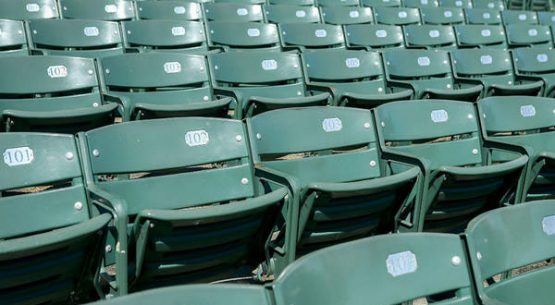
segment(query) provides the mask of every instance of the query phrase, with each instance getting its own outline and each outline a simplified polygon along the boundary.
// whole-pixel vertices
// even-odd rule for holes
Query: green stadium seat
[[[27,40],[26,33],[23,22],[14,20],[0,19],[0,57],[6,56],[27,55],[29,54],[29,50],[27,44]]]
[[[493,25],[501,25],[502,23],[500,10],[486,9],[480,9],[474,8],[472,9],[465,9],[465,13],[467,24]]]
[[[515,48],[512,52],[515,69],[515,74],[522,77],[533,78],[543,81],[544,85],[544,89],[541,95],[548,97],[555,97],[555,51],[550,48]]]
[[[315,0],[268,0],[268,4],[273,5],[284,5],[303,6],[315,6],[316,4]]]
[[[149,52],[153,51],[162,52],[174,52],[204,54],[208,52],[208,45],[204,26],[202,22],[192,21],[164,20],[138,20],[123,22],[123,30],[126,47],[130,49],[135,49],[141,52]]]
[[[266,0],[211,0],[215,3],[226,3],[245,4],[252,4],[261,5],[266,4]]]
[[[528,11],[506,10],[501,12],[503,23],[504,25],[517,24],[538,24],[537,16],[535,12]]]
[[[555,202],[550,200],[526,203],[489,212],[474,219],[467,229],[465,235],[467,241],[470,259],[478,294],[483,304],[505,304],[509,305],[524,304],[535,305],[555,303],[555,295],[549,284],[555,280],[555,268],[551,260],[555,255]],[[509,274],[506,276],[496,277],[497,281],[491,279],[498,274]],[[526,269],[520,268],[534,264]],[[489,283],[486,287],[485,282]]]
[[[538,20],[539,24],[544,25],[550,26],[555,25],[555,13],[551,12],[547,12],[539,11],[541,12],[537,12]]]
[[[209,47],[213,49],[218,48],[224,51],[247,51],[251,50],[268,51],[281,51],[281,45],[277,25],[264,23],[252,22],[226,22],[212,21],[207,24],[208,42]]]
[[[424,173],[424,183],[418,224],[420,230],[447,233],[461,233],[469,221],[482,212],[499,207],[509,202],[520,201],[528,157],[514,152],[500,150],[482,138],[478,117],[473,103],[443,100],[420,100],[387,103],[374,109],[378,126],[380,143],[385,155],[394,158],[395,154],[407,163],[412,159],[415,165],[419,165]],[[506,152],[503,160],[495,160],[493,152]],[[510,155],[510,160],[505,160]]]
[[[204,14],[206,21],[219,21],[242,22],[264,22],[264,15],[262,11],[262,6],[253,4],[225,3],[204,3]]]
[[[531,0],[527,3],[529,7],[527,9],[529,10],[543,12],[543,11],[548,12],[552,12],[554,9],[554,5],[551,1],[545,0]]]
[[[216,118],[191,117],[137,121],[113,125],[79,134],[80,144],[83,149],[84,163],[89,174],[87,182],[96,188],[120,199],[122,217],[117,220],[118,230],[117,248],[128,253],[129,266],[121,261],[119,266],[122,274],[129,274],[129,290],[136,291],[155,287],[197,282],[202,283],[244,276],[253,277],[252,272],[273,250],[266,244],[273,232],[282,212],[288,213],[290,196],[287,188],[256,175],[250,159],[246,131],[241,121]],[[125,283],[121,279],[119,288],[125,290]]]
[[[349,25],[345,26],[346,43],[348,48],[353,49],[373,49],[400,48],[405,46],[404,38],[402,28],[401,26],[389,25],[365,24],[358,24],[354,25]]]
[[[420,14],[418,8],[411,8],[389,7],[375,7],[374,10],[376,23],[380,24],[397,25],[420,24]]]
[[[48,55],[64,55],[82,57],[101,57],[115,55],[124,53],[123,42],[118,23],[110,21],[90,20],[58,20],[46,19],[44,20],[34,20],[28,21],[28,25],[30,33],[29,41],[31,48],[35,51]]]
[[[530,158],[522,200],[555,199],[555,142],[551,140],[555,134],[552,128],[555,124],[554,114],[555,104],[554,99],[538,97],[508,96],[510,97],[489,97],[480,101],[478,105],[482,120],[482,125],[487,135],[488,140],[504,143],[510,145],[517,145],[523,147]]]
[[[455,76],[459,80],[478,82],[484,86],[484,96],[499,95],[536,95],[540,94],[543,87],[543,82],[528,79],[514,74],[510,53],[506,50],[498,49],[458,49],[451,52]]]
[[[3,153],[3,160],[0,164],[0,256],[0,269],[3,275],[0,283],[2,304],[69,304],[80,297],[83,302],[89,297],[95,295],[95,284],[92,280],[98,270],[107,226],[111,219],[110,214],[99,214],[98,208],[88,197],[83,181],[75,139],[70,135],[20,132],[22,133],[0,133],[0,149]]]
[[[234,98],[237,102],[236,117],[241,118],[277,108],[281,108],[301,106],[324,105],[332,101],[333,97],[328,87],[314,86],[306,86],[301,61],[298,54],[292,53],[270,52],[233,52],[218,54],[210,54],[209,61],[211,71],[212,83],[220,93]]]
[[[292,181],[289,186],[293,193],[296,209],[290,220],[298,231],[289,233],[291,242],[296,242],[296,257],[321,248],[371,235],[417,229],[413,225],[419,182],[420,172],[418,168],[399,163],[393,163],[380,159],[376,144],[376,137],[371,112],[361,109],[328,106],[285,109],[268,112],[246,119],[255,163],[260,170],[271,172],[280,178],[275,181],[287,180]],[[283,157],[291,154],[297,154],[296,158]]]
[[[0,110],[4,131],[40,131],[72,133],[112,123],[116,114],[117,104],[112,102],[120,102],[117,98],[100,93],[95,63],[93,59],[73,57],[53,56],[21,56],[17,57],[6,57],[0,58]]]
[[[308,52],[303,54],[304,61],[306,65],[307,76],[310,84],[316,84],[333,87],[335,100],[335,105],[365,108],[372,108],[383,103],[398,100],[407,100],[411,98],[413,94],[412,90],[404,90],[392,92],[388,86],[383,75],[383,67],[380,55],[376,52],[353,51],[347,50],[338,50],[336,51],[320,51]]]
[[[327,7],[352,6],[358,6],[360,5],[359,0],[317,0],[318,6],[323,7]]]
[[[220,99],[215,95],[210,83],[206,60],[203,56],[183,54],[151,52],[142,54],[128,54],[110,57],[102,59],[101,64],[104,86],[104,91],[121,99],[123,104],[123,121],[178,116],[216,116],[223,117],[227,116],[229,106],[231,102],[231,98],[224,98]]]
[[[345,41],[342,27],[340,25],[322,24],[290,23],[279,24],[279,26],[282,44],[285,49],[297,49],[303,51],[313,49],[341,49],[345,48]]]
[[[320,12],[317,7],[313,6],[306,6],[284,5],[269,5],[265,7],[266,17],[269,22],[278,24],[283,23],[318,23],[321,21]]]
[[[174,0],[170,1],[136,1],[138,17],[140,19],[168,19],[184,21],[202,21],[203,18],[202,9],[199,3],[187,1],[188,0]]]
[[[497,48],[506,49],[507,45],[504,27],[500,25],[467,24],[465,25],[457,25],[454,27],[457,40],[458,48]]]
[[[272,285],[277,305],[301,304],[306,305],[335,305],[339,304],[358,305],[369,304],[369,299],[374,304],[390,305],[399,304],[426,304],[424,300],[412,301],[439,294],[447,298],[434,303],[444,305],[478,305],[472,295],[473,290],[464,245],[457,235],[425,233],[407,233],[372,237],[328,248],[303,258],[291,265]]]
[[[126,0],[97,0],[93,1],[85,0],[60,0],[61,11],[64,19],[90,19],[112,21],[120,21],[133,19],[136,17],[133,2]]]
[[[400,7],[401,5],[401,0],[361,0],[361,4],[364,6],[371,7]]]
[[[501,11],[505,10],[505,5],[503,0],[473,0],[473,8],[482,9],[486,9],[497,10]]]
[[[473,7],[472,2],[472,0],[440,0],[439,2],[439,6],[441,7],[450,8],[454,8],[469,9]]]
[[[436,25],[408,25],[404,27],[405,43],[407,48],[416,48],[437,50],[440,49],[453,49],[457,47],[454,31],[452,26]]]
[[[322,17],[324,22],[329,24],[346,25],[350,24],[354,24],[373,23],[373,14],[371,8],[367,7],[340,7],[328,6],[322,8]]]
[[[510,48],[527,47],[553,47],[552,35],[549,26],[521,24],[511,24],[506,26],[507,38],[508,44]]]
[[[415,93],[414,98],[419,99],[424,98],[449,99],[475,101],[481,94],[483,87],[479,85],[468,82],[462,82],[454,79],[449,59],[449,55],[447,51],[437,50],[410,50],[397,49],[393,50],[388,50],[383,53],[385,65],[385,71],[387,80],[391,87],[402,89],[412,89]]]
[[[465,22],[463,10],[459,8],[443,7],[438,8],[420,8],[421,16],[423,24],[440,25],[451,25],[462,24]]]
[[[56,0],[35,0],[31,2],[27,0],[0,0],[0,18],[5,19],[19,20],[42,19],[47,19],[58,18],[59,14]]]
[[[403,5],[404,7],[417,8],[436,8],[440,5],[439,4],[438,0],[402,0]]]

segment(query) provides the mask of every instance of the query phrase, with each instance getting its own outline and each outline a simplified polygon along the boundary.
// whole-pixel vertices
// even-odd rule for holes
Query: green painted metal
[[[544,89],[542,95],[548,97],[555,97],[555,52],[550,48],[518,48],[511,51],[513,59],[516,75],[540,79],[544,84]]]
[[[247,4],[257,4],[261,5],[266,3],[266,0],[213,0],[214,3],[228,3]]]
[[[305,6],[315,6],[316,4],[315,0],[268,0],[268,4],[273,5],[286,5]]]
[[[0,18],[6,19],[19,20],[44,19],[58,18],[59,14],[56,0],[38,0],[31,2],[24,0],[0,0]]]
[[[550,28],[547,26],[536,25],[520,24],[511,24],[506,26],[507,38],[508,44],[510,48],[525,47],[542,47],[546,48],[554,46],[553,45]]]
[[[526,155],[500,149],[492,143],[483,140],[476,112],[472,103],[442,100],[418,100],[389,103],[376,108],[375,112],[381,148],[388,157],[419,165],[424,174],[424,180],[421,192],[422,198],[418,224],[419,229],[427,231],[457,233],[462,231],[473,217],[485,211],[499,207],[509,202],[520,202],[528,159]],[[504,159],[496,160],[496,152],[504,152]]]
[[[504,26],[499,25],[464,24],[466,25],[457,25],[454,27],[459,48],[499,48],[506,49],[507,45]]]
[[[31,48],[47,55],[64,55],[82,57],[101,57],[120,54],[123,54],[123,42],[118,23],[116,22],[93,20],[33,20],[28,22],[29,30],[29,39]]]
[[[264,22],[264,16],[261,5],[251,4],[229,3],[206,3],[203,5],[204,9],[204,14],[206,21],[220,21],[243,22]]]
[[[361,4],[364,6],[373,7],[400,7],[401,5],[401,0],[361,0]]]
[[[332,6],[327,6],[321,8],[324,23],[341,25],[356,24],[373,23],[373,16],[372,9],[368,7],[364,7]]]
[[[262,263],[274,257],[274,251],[267,244],[274,230],[286,228],[273,228],[280,212],[287,214],[289,207],[287,189],[256,175],[250,161],[246,135],[243,124],[239,121],[224,119],[191,117],[181,118],[137,121],[104,127],[79,135],[86,157],[85,163],[90,174],[86,177],[100,190],[121,199],[121,211],[117,244],[128,244],[136,249],[119,246],[124,251],[134,253],[129,259],[130,269],[125,259],[116,263],[121,273],[129,274],[130,290],[140,290],[151,287],[173,285],[181,283],[208,282],[242,275],[252,277],[251,271]],[[120,288],[128,282],[118,282]],[[102,179],[107,175],[114,178]]]
[[[555,238],[553,221],[555,217],[555,202],[550,200],[532,202],[496,210],[481,215],[471,222],[465,233],[477,291],[483,304],[529,304],[533,305],[550,304],[555,301],[555,294],[550,288],[555,276],[555,267],[551,264],[514,275],[509,271],[531,264],[544,263],[555,257]],[[492,276],[502,274],[498,282],[491,281]],[[484,288],[486,280],[490,284]]]
[[[453,28],[452,26],[436,25],[408,25],[404,27],[405,42],[407,48],[415,48],[437,50],[448,50],[456,48],[456,40]]]
[[[530,159],[527,170],[526,181],[524,187],[522,200],[555,199],[555,182],[553,176],[555,147],[552,139],[555,134],[550,128],[555,125],[553,115],[555,104],[551,99],[538,97],[510,96],[508,97],[491,97],[481,100],[478,105],[486,138],[489,140],[514,145],[521,146]]]
[[[265,11],[268,22],[279,24],[282,23],[319,23],[321,20],[320,12],[316,6],[285,5],[269,5],[265,7]]]
[[[437,304],[460,305],[480,304],[473,299],[471,281],[464,246],[457,235],[422,233],[406,233],[372,237],[328,248],[302,258],[287,268],[275,282],[273,289],[277,305],[295,304],[316,305],[333,305],[340,304],[359,305],[368,304],[368,300],[372,300],[372,304],[380,304],[389,305],[409,303],[418,298],[444,293],[448,295],[447,299],[438,301]]]
[[[273,24],[253,22],[228,22],[212,21],[207,24],[208,42],[209,46],[213,48],[220,48],[224,51],[250,51],[254,50],[263,51],[280,51],[281,48],[277,25]]]
[[[201,7],[199,3],[187,1],[188,0],[173,0],[169,1],[141,1],[136,3],[137,7],[137,17],[140,19],[167,19],[185,21],[202,21],[203,16]]]
[[[501,18],[501,14],[499,10],[486,8],[481,9],[479,8],[474,8],[470,9],[465,9],[465,13],[467,24],[471,24],[494,25],[500,25],[502,22]]]
[[[465,22],[464,15],[462,8],[450,7],[440,7],[438,8],[421,8],[420,11],[423,24],[440,25],[451,25],[462,24]]]
[[[402,0],[402,1],[404,7],[421,8],[436,8],[440,5],[439,4],[438,0]]]
[[[212,81],[218,92],[231,97],[237,102],[236,117],[240,118],[249,116],[269,110],[288,107],[319,105],[328,104],[333,98],[328,87],[306,84],[299,54],[275,52],[253,52],[233,52],[209,55],[209,59]]]
[[[23,22],[14,20],[0,19],[0,31],[2,34],[0,37],[0,57],[5,56],[28,55],[29,53],[26,34]]]
[[[483,87],[475,82],[459,81],[455,80],[452,73],[448,51],[436,50],[416,50],[390,49],[383,53],[386,77],[390,86],[405,89],[412,89],[415,93],[416,99],[425,98],[443,98],[459,100],[475,101],[479,97],[482,92]]]
[[[473,0],[473,8],[482,9],[490,9],[502,11],[506,9],[505,5],[503,0]]]
[[[0,149],[4,156],[0,166],[0,264],[3,276],[0,280],[0,287],[2,291],[2,304],[66,304],[79,298],[85,301],[93,294],[97,283],[93,281],[98,268],[105,230],[110,218],[108,214],[99,215],[92,202],[88,200],[83,182],[78,153],[74,137],[69,135],[30,133],[0,133]],[[51,186],[41,191],[28,191],[32,186]]]
[[[506,50],[500,49],[459,49],[451,52],[451,55],[455,77],[460,80],[473,81],[477,81],[484,86],[484,96],[501,95],[540,95],[543,88],[543,82],[535,80],[522,76],[515,75],[510,53]]]
[[[383,103],[398,100],[405,100],[410,99],[413,94],[412,90],[407,89],[393,92],[388,86],[383,75],[383,67],[381,58],[379,53],[360,51],[338,50],[336,51],[317,51],[304,53],[303,57],[306,67],[308,82],[331,87],[334,89],[335,105],[365,108],[372,108]]]
[[[216,95],[210,83],[206,60],[204,56],[163,52],[153,52],[141,54],[127,54],[105,58],[100,63],[103,80],[104,91],[121,99],[123,104],[122,116],[124,121],[142,119],[182,116],[227,116],[229,107],[232,102],[230,98],[221,98]]]
[[[353,25],[345,25],[346,43],[348,48],[353,49],[364,49],[368,50],[404,47],[404,38],[402,28],[401,26],[391,25],[369,24],[357,24]]]
[[[339,0],[341,1],[333,0],[317,0],[318,6],[323,7],[330,7],[347,6],[356,7],[354,6],[359,6],[359,0]]]
[[[456,8],[467,9],[472,8],[472,0],[441,0],[439,1],[440,7],[452,8]]]
[[[375,7],[374,9],[375,19],[376,23],[380,24],[397,25],[420,24],[421,20],[419,10],[416,8],[385,7],[384,7]]]
[[[538,24],[536,12],[527,11],[509,10],[505,10],[501,12],[503,23],[504,25],[515,24]]]
[[[538,20],[539,24],[544,25],[550,26],[555,25],[555,13],[551,12],[543,11],[539,11],[541,12],[537,12]]]
[[[97,0],[93,1],[83,0],[60,0],[60,5],[62,9],[61,13],[63,18],[68,19],[88,19],[112,21],[120,21],[133,19],[136,17],[133,2],[126,0]]]
[[[247,123],[254,161],[258,169],[271,173],[282,180],[287,180],[294,197],[295,209],[286,220],[296,229],[285,233],[283,238],[290,241],[289,249],[297,257],[320,248],[376,234],[417,229],[413,224],[418,197],[420,173],[418,168],[381,159],[374,132],[371,114],[368,110],[332,106],[326,107],[311,107],[284,109],[267,112],[247,119]],[[293,154],[297,158],[281,158]]]
[[[100,93],[94,59],[73,57],[55,56],[22,56],[0,58],[0,65],[2,69],[0,76],[0,110],[5,131],[20,131],[31,130],[73,133],[112,123],[117,107],[117,98]]]
[[[316,49],[324,49],[345,48],[345,41],[342,27],[340,25],[304,23],[287,23],[279,25],[282,44],[286,49],[297,49],[301,51]]]

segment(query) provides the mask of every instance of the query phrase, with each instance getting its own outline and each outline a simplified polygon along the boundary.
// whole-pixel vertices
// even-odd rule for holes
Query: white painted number
[[[263,60],[261,63],[262,68],[265,70],[276,70],[278,66],[277,61],[272,59],[268,60]]]
[[[88,37],[95,37],[99,35],[99,29],[96,27],[85,27],[84,30],[84,35]]]
[[[169,74],[174,73],[178,73],[182,71],[182,68],[180,63],[178,62],[166,62],[163,67],[165,72]]]
[[[448,121],[448,112],[445,110],[441,109],[439,110],[433,110],[431,113],[431,120],[435,123],[439,123]]]
[[[209,142],[209,135],[207,131],[203,130],[193,130],[195,131],[190,131],[185,134],[185,140],[187,145],[192,147],[197,146],[207,145]]]
[[[324,119],[322,123],[322,126],[325,132],[336,132],[342,130],[342,121],[338,118],[326,118],[328,119]]]
[[[17,148],[6,149],[3,154],[4,163],[10,167],[23,165],[30,164],[34,159],[34,154],[32,149],[28,147],[19,147]]]
[[[394,277],[395,277],[411,273],[416,272],[418,265],[417,260],[415,254],[410,251],[404,251],[406,252],[401,252],[389,255],[386,260],[386,265],[388,272]]]
[[[68,71],[66,67],[62,65],[57,65],[59,66],[49,66],[47,70],[47,73],[50,78],[63,78],[67,77],[68,73]]]
[[[536,110],[534,106],[532,105],[524,105],[520,107],[520,112],[523,117],[532,117],[536,115]]]

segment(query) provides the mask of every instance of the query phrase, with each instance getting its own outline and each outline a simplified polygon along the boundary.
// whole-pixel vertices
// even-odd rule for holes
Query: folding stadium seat
[[[330,49],[345,48],[345,41],[342,27],[340,25],[322,24],[285,23],[279,25],[282,44],[287,49],[299,49],[303,51],[307,49]]]
[[[318,6],[322,7],[326,7],[330,6],[332,7],[345,6],[358,6],[360,5],[359,0],[317,0]]]
[[[405,43],[407,48],[441,49],[452,49],[456,48],[456,39],[452,26],[434,25],[409,25],[404,27]]]
[[[307,107],[271,111],[246,119],[255,163],[260,170],[271,172],[280,178],[275,181],[287,180],[292,181],[289,186],[293,191],[296,209],[289,222],[295,222],[296,232],[290,232],[289,241],[297,243],[295,252],[297,257],[317,249],[375,234],[416,229],[413,223],[419,183],[420,172],[417,167],[408,166],[402,163],[393,163],[379,158],[371,113],[367,110],[342,107]],[[292,154],[303,157],[291,158],[283,157]]]
[[[508,10],[527,10],[528,3],[532,1],[524,0],[507,0],[506,2],[506,6]]]
[[[439,1],[439,5],[440,7],[451,8],[455,8],[468,9],[472,8],[472,0],[441,0]]]
[[[380,49],[404,47],[404,38],[401,26],[389,25],[363,24],[363,25],[358,24],[356,25],[349,25],[345,26],[346,42],[348,48],[355,49]]]
[[[268,4],[273,5],[284,5],[303,6],[315,6],[316,4],[315,0],[268,0]]]
[[[489,140],[523,147],[530,158],[522,200],[555,199],[555,182],[554,178],[555,168],[555,132],[553,128],[555,121],[554,115],[555,103],[552,99],[540,97],[508,96],[510,97],[489,97],[480,101],[478,105],[482,120],[482,125]]]
[[[439,4],[438,0],[402,0],[402,1],[404,7],[419,8],[436,8],[440,5]]]
[[[364,6],[371,7],[400,7],[401,5],[401,0],[361,0],[361,4]]]
[[[335,100],[335,105],[365,108],[372,108],[383,103],[398,100],[407,100],[411,98],[413,94],[412,90],[403,90],[392,93],[385,80],[381,58],[378,52],[372,52],[341,50],[335,51],[320,51],[308,52],[303,54],[304,62],[306,65],[307,76],[310,84],[316,84],[333,87]]]
[[[333,97],[327,87],[307,85],[304,80],[304,76],[299,55],[294,53],[268,52],[234,52],[209,55],[209,62],[211,71],[212,83],[220,94],[233,97],[238,103],[235,116],[239,118],[278,108],[301,106],[324,105],[332,101]]]
[[[521,11],[507,10],[501,12],[503,23],[504,25],[515,24],[538,24],[537,16],[535,12],[527,11]]]
[[[489,9],[502,11],[505,10],[505,5],[503,0],[472,0],[473,2],[473,8],[482,9]]]
[[[42,19],[58,18],[59,14],[56,0],[35,0],[31,2],[27,0],[0,0],[0,18],[5,19],[19,20]]]
[[[6,56],[25,55],[29,55],[29,50],[28,50],[26,33],[23,22],[14,20],[0,19],[0,57]]]
[[[123,23],[123,30],[125,43],[127,48],[137,48],[140,52],[161,51],[205,54],[208,50],[207,40],[203,23],[195,21],[161,20],[138,20],[136,21],[128,21]]]
[[[120,54],[124,53],[123,42],[118,23],[110,21],[90,20],[71,20],[33,20],[28,22],[30,33],[29,42],[32,49],[42,53],[50,55],[65,55],[83,57],[100,57]]]
[[[382,24],[397,25],[420,24],[420,14],[418,8],[410,8],[388,7],[375,7],[374,10],[376,23]]]
[[[94,284],[92,280],[98,269],[106,228],[111,219],[110,214],[100,214],[93,201],[89,201],[83,181],[75,139],[70,135],[35,133],[1,133],[0,138],[0,149],[3,153],[4,162],[0,162],[0,266],[3,275],[0,284],[2,304],[70,304],[79,297],[83,301],[94,293]]]
[[[554,7],[552,6],[554,6],[552,2],[547,0],[530,0],[527,4],[529,5],[528,10],[537,11],[541,12],[542,11],[553,11]]]
[[[266,18],[269,22],[278,24],[283,23],[320,23],[320,12],[318,8],[314,6],[305,6],[283,5],[269,5],[265,7]]]
[[[138,19],[168,19],[184,21],[202,21],[203,15],[200,3],[192,2],[185,0],[175,0],[171,1],[140,1],[136,2],[138,15]]]
[[[253,22],[226,22],[212,21],[207,24],[208,37],[208,44],[211,49],[218,48],[224,51],[232,51],[236,50],[241,51],[257,50],[264,51],[281,51],[281,45],[277,25],[273,24]]]
[[[206,21],[219,21],[242,22],[264,22],[264,16],[260,5],[233,3],[204,3],[204,14]]]
[[[414,97],[418,99],[423,98],[441,98],[474,101],[480,96],[483,86],[461,81],[456,81],[453,76],[449,59],[449,55],[447,51],[437,50],[400,50],[388,50],[383,53],[386,77],[389,85],[395,88],[412,89],[415,93]]]
[[[536,95],[540,94],[543,87],[543,81],[534,81],[514,74],[511,57],[508,51],[500,49],[459,49],[451,52],[453,63],[455,78],[461,80],[480,83],[484,86],[484,96],[499,95]]]
[[[555,25],[555,13],[551,12],[545,12],[539,11],[541,12],[537,12],[538,20],[539,24],[544,25],[550,26]]]
[[[543,81],[544,85],[544,89],[542,95],[548,97],[555,97],[555,50],[544,48],[517,48],[512,51],[513,59],[515,67],[515,74],[520,77],[536,79]]]
[[[90,19],[112,21],[120,21],[133,19],[136,17],[133,2],[126,0],[97,0],[93,1],[85,0],[60,0],[60,4],[63,18],[68,19]]]
[[[322,17],[324,22],[330,24],[346,25],[350,24],[373,23],[373,16],[371,8],[367,7],[339,7],[329,6],[321,8],[322,12]]]
[[[437,304],[448,305],[478,305],[472,295],[472,285],[464,245],[457,235],[425,233],[408,233],[372,237],[328,248],[301,259],[291,265],[272,285],[277,305],[299,304],[308,305],[332,305],[343,304],[347,305],[378,304],[386,305],[401,304],[431,304],[419,300],[413,303],[413,300],[433,295],[441,294],[449,299],[440,300]]]
[[[536,25],[520,24],[511,24],[506,26],[507,38],[508,44],[510,48],[525,47],[553,47],[553,43],[550,28],[547,26]]]
[[[465,13],[467,24],[495,25],[502,25],[501,14],[499,10],[485,9],[480,9],[474,8],[472,9],[465,9]]]
[[[256,175],[249,156],[249,151],[245,129],[241,121],[216,118],[190,117],[182,118],[137,121],[113,125],[79,134],[80,144],[83,149],[84,165],[89,174],[87,182],[102,191],[121,199],[124,216],[117,219],[119,237],[116,241],[117,248],[134,254],[128,257],[130,265],[119,263],[120,270],[129,269],[130,290],[135,291],[151,287],[227,279],[242,275],[252,276],[251,271],[266,259],[265,254],[272,255],[273,250],[267,247],[267,243],[283,213],[287,214],[290,207],[288,189]],[[121,279],[120,286],[125,290],[124,284]]]
[[[506,49],[507,45],[504,27],[500,25],[491,25],[470,24],[466,25],[457,25],[454,27],[457,40],[458,48],[499,48]]]
[[[131,120],[177,116],[227,116],[229,106],[231,102],[230,98],[217,99],[210,84],[207,64],[204,56],[183,54],[150,52],[143,54],[129,54],[105,58],[101,62],[101,66],[104,83],[104,91],[121,99],[123,104],[123,121]]]
[[[467,229],[465,235],[468,246],[470,259],[478,294],[483,304],[504,304],[508,305],[525,304],[533,305],[548,304],[555,302],[555,295],[550,285],[555,279],[555,267],[552,259],[555,255],[555,201],[538,201],[504,208],[489,212],[474,219]],[[493,276],[507,274],[498,280],[492,280]],[[485,282],[489,283],[486,287]]]
[[[503,160],[495,160],[493,151],[501,152],[496,146],[482,139],[479,121],[473,103],[442,100],[411,101],[393,102],[375,108],[376,119],[380,143],[385,154],[393,159],[396,153],[405,163],[412,159],[415,165],[419,165],[424,173],[424,183],[418,224],[420,230],[439,232],[460,233],[473,217],[487,210],[499,207],[508,202],[518,201],[521,196],[528,156],[506,151]]]
[[[461,24],[465,23],[464,14],[462,9],[458,8],[446,8],[443,7],[439,8],[420,8],[421,16],[423,24],[442,25],[452,25]]]
[[[113,101],[120,102],[117,98],[101,94],[94,60],[86,58],[55,56],[23,56],[0,58],[0,112],[5,131],[24,131],[28,130],[62,132],[72,133],[93,128],[113,122],[114,113],[117,109],[117,103],[107,103]]]

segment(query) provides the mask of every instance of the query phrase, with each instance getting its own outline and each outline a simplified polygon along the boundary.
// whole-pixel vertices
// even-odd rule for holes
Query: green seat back
[[[402,1],[404,7],[421,8],[436,8],[440,5],[439,4],[438,0],[402,0]]]
[[[133,19],[135,18],[135,12],[133,2],[126,0],[97,0],[93,1],[83,0],[60,0],[60,4],[62,9],[62,17],[68,19],[91,19],[113,21],[119,21]]]
[[[323,7],[327,7],[332,6],[330,7],[347,6],[359,6],[359,0],[338,0],[340,1],[334,0],[318,0],[318,6]]]
[[[252,22],[224,22],[215,21],[207,23],[208,33],[208,41],[210,46],[215,47],[221,46],[226,48],[246,50],[251,49],[279,49],[280,45],[278,30],[276,24],[271,24]]]
[[[265,7],[265,11],[267,18],[269,22],[278,24],[283,23],[320,23],[320,13],[317,7],[313,6],[280,5],[269,5]]]
[[[529,304],[533,305],[550,304],[555,300],[555,295],[552,290],[548,288],[555,278],[555,269],[553,264],[546,265],[546,261],[552,259],[555,255],[555,205],[553,201],[537,201],[495,210],[479,216],[470,223],[465,233],[477,288],[479,296],[487,302],[495,302],[507,304]],[[491,277],[536,263],[537,267],[526,270],[521,270],[520,274],[503,277],[496,282],[491,281]],[[484,287],[485,280],[489,282],[488,286]]]
[[[268,4],[273,5],[285,5],[304,6],[315,6],[316,4],[315,0],[268,0]]]
[[[36,20],[29,21],[30,37],[31,44],[34,49],[39,49],[47,54],[58,55],[67,55],[83,57],[99,57],[119,54],[123,53],[123,44],[119,26],[117,22],[94,20]]]
[[[517,48],[512,51],[515,65],[515,70],[518,74],[527,75],[536,75],[545,76],[546,86],[551,87],[554,83],[548,80],[550,75],[555,75],[555,50],[544,48]]]
[[[19,20],[42,19],[58,18],[59,14],[56,1],[54,0],[37,0],[33,1],[23,0],[0,0],[0,18],[6,19]]]
[[[507,25],[512,24],[538,24],[537,16],[535,12],[528,11],[506,10],[501,12],[503,23],[503,24]]]
[[[489,9],[482,9],[475,8],[471,9],[465,9],[465,13],[467,22],[467,24],[473,24],[494,25],[500,25],[502,22],[501,18],[501,14],[499,10]]]
[[[220,21],[243,22],[260,22],[264,21],[264,16],[260,5],[251,4],[229,3],[207,3],[203,5],[204,7],[204,14],[207,21]]]
[[[400,7],[401,5],[401,0],[361,0],[361,4],[364,6],[373,7]]]
[[[457,38],[457,43],[460,48],[507,48],[504,28],[500,25],[491,25],[470,24],[466,25],[458,25],[454,27]]]
[[[374,7],[375,17],[376,23],[383,24],[394,25],[398,25],[419,24],[421,20],[420,19],[420,14],[418,8],[409,8],[387,7]]]
[[[555,13],[551,12],[549,12],[539,11],[541,12],[537,12],[538,20],[539,24],[544,25],[550,26],[555,25]]]
[[[27,39],[26,34],[23,23],[19,21],[4,19],[0,19],[0,31],[3,35],[0,35],[0,56],[24,55],[28,55]]]
[[[369,23],[373,22],[373,16],[371,8],[367,7],[342,7],[328,6],[322,8],[322,16],[325,23],[342,25],[353,24]]]
[[[123,24],[124,39],[127,47],[134,47],[146,51],[174,51],[197,52],[202,52],[207,50],[207,44],[204,26],[202,22],[192,21],[164,20],[138,20],[125,22]]]
[[[440,0],[439,3],[440,7],[444,7],[459,8],[463,9],[468,8],[472,8],[472,0]]]
[[[424,24],[441,25],[450,25],[461,24],[465,22],[463,10],[461,8],[443,7],[438,8],[420,8],[422,21]]]
[[[405,42],[407,47],[416,48],[436,49],[445,48],[452,48],[456,47],[456,41],[453,27],[440,25],[409,25],[404,27]]]
[[[137,2],[138,19],[168,19],[184,21],[201,21],[203,17],[202,9],[199,3],[187,1],[188,0],[174,0],[170,1],[145,1]]]
[[[295,304],[314,305],[334,305],[338,304],[359,305],[368,304],[369,299],[374,304],[392,305],[411,302],[415,299],[445,292],[444,297],[450,297],[449,292],[455,292],[451,299],[442,300],[438,303],[448,305],[458,304],[462,305],[479,304],[472,299],[471,284],[464,247],[458,235],[419,233],[407,233],[372,237],[328,248],[300,259],[294,263],[280,275],[273,285],[277,305]]]
[[[454,71],[457,76],[477,78],[486,81],[490,84],[496,84],[509,85],[514,84],[514,75],[510,53],[506,50],[500,49],[458,49],[451,52],[453,61]]]
[[[342,27],[338,25],[324,24],[313,24],[291,23],[284,24],[280,24],[280,32],[283,45],[291,47],[301,47],[309,49],[328,48],[342,48],[345,46],[345,42]]]
[[[473,7],[479,9],[487,9],[498,10],[502,11],[505,10],[505,5],[503,0],[473,0]]]
[[[531,46],[536,47],[552,47],[553,45],[550,28],[547,26],[536,25],[520,24],[511,24],[506,26],[507,36],[507,40],[510,48]]]
[[[404,47],[404,38],[401,26],[391,25],[368,24],[361,25],[357,24],[355,25],[349,25],[345,26],[346,42],[348,47],[363,47],[371,49],[378,49],[394,47]]]

